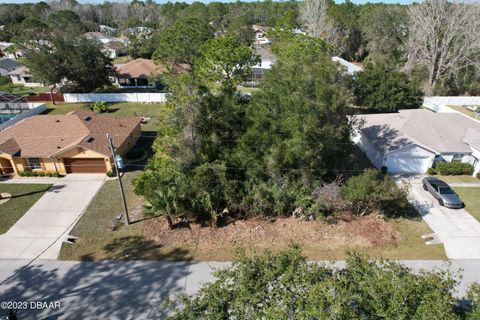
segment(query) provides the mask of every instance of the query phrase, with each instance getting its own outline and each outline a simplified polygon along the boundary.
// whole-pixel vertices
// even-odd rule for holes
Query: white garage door
[[[430,165],[431,158],[427,156],[420,156],[398,155],[390,155],[387,159],[387,167],[389,173],[425,173]]]

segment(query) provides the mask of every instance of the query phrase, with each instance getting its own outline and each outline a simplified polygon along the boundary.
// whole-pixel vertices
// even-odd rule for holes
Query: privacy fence
[[[76,93],[67,93],[63,95],[65,102],[71,103],[94,102],[98,101],[113,102],[128,102],[151,103],[160,103],[166,101],[166,93],[90,93],[86,94]]]

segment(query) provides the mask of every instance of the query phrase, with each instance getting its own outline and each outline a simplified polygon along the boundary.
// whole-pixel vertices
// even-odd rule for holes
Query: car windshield
[[[440,187],[439,189],[439,193],[442,194],[453,194],[454,192],[451,188],[447,187]]]

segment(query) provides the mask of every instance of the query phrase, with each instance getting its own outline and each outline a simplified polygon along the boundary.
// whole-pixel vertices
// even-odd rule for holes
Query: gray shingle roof
[[[465,116],[455,113],[436,113],[422,109],[416,110],[402,110],[398,113],[361,115],[356,118],[364,123],[361,128],[362,133],[366,136],[375,147],[385,154],[410,144],[414,143],[436,152],[441,153],[467,153],[471,151],[467,143],[476,148],[480,149],[480,123]]]
[[[17,68],[21,66],[16,60],[8,58],[0,58],[0,68],[9,70]]]

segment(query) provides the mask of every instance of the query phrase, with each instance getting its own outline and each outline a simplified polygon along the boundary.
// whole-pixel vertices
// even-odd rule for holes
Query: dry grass
[[[441,175],[439,175],[435,176],[447,183],[480,183],[480,179],[477,178],[469,175],[448,176]]]
[[[474,187],[455,187],[454,190],[460,197],[465,204],[465,209],[480,222],[480,188]]]

